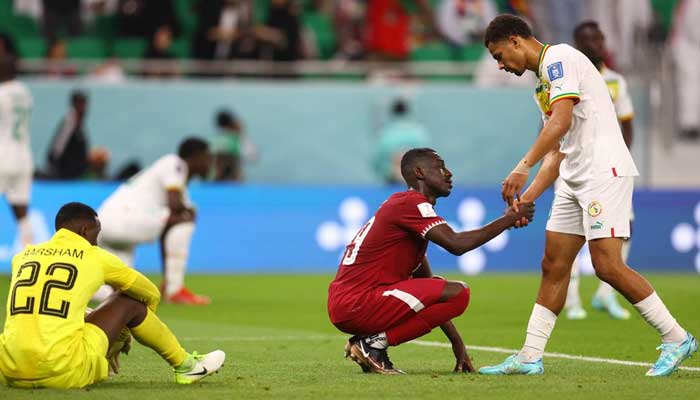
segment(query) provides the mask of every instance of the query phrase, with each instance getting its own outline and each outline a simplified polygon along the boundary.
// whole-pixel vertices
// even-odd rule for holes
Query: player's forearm
[[[537,174],[521,198],[522,202],[530,202],[534,201],[548,188],[555,182],[559,175],[559,168],[560,164],[563,159],[563,155],[557,151],[545,156],[543,163]]]
[[[621,126],[622,130],[623,138],[628,149],[631,149],[632,145],[633,137],[633,128],[632,121],[633,120],[629,119],[621,122]]]
[[[446,249],[455,255],[461,255],[478,247],[489,241],[507,229],[513,226],[514,222],[513,217],[503,216],[478,229],[457,233],[455,247]]]
[[[458,347],[465,348],[462,338],[457,329],[452,322],[453,321],[449,321],[439,326],[454,347]]]
[[[544,127],[531,148],[525,156],[523,160],[529,168],[533,167],[543,159],[554,147],[558,148],[560,140],[569,130],[571,124],[570,117],[567,122],[566,116],[553,115],[552,117]]]

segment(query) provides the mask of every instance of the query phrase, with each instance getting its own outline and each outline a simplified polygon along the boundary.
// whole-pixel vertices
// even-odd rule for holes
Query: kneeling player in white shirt
[[[191,241],[194,231],[196,214],[190,201],[187,191],[187,184],[193,176],[207,177],[211,162],[211,156],[207,142],[197,138],[188,138],[180,144],[177,155],[171,154],[162,157],[151,166],[124,183],[111,195],[103,203],[99,210],[102,223],[102,232],[99,239],[100,246],[120,257],[125,264],[132,265],[133,254],[135,246],[141,243],[150,242],[160,238],[164,270],[162,289],[165,301],[181,304],[204,305],[210,302],[208,297],[194,294],[185,287],[184,279]],[[100,300],[111,294],[111,287],[102,287],[94,298]]]
[[[30,143],[29,121],[33,105],[33,100],[29,91],[22,83],[15,79],[15,59],[8,54],[0,56],[0,150],[2,155],[0,159],[0,192],[10,205],[17,222],[20,243],[23,247],[32,243],[33,235],[31,224],[27,213],[28,205],[30,200],[33,171],[33,164]]]
[[[597,23],[593,21],[587,21],[578,25],[574,31],[574,39],[577,49],[587,56],[594,65],[600,72],[609,90],[621,129],[623,138],[629,150],[631,146],[633,135],[632,120],[634,116],[634,112],[626,81],[623,76],[609,68],[604,64],[605,44],[605,38]],[[619,304],[614,289],[604,281],[601,281],[592,300],[593,309],[604,310],[614,319],[627,319],[631,316],[629,312]],[[567,318],[572,319],[584,319],[588,315],[582,306],[579,292],[580,272],[580,253],[573,265],[565,307]],[[631,236],[622,243],[622,259],[626,264],[631,244]]]

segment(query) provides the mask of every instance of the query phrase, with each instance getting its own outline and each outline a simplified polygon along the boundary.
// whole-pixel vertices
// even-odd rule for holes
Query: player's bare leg
[[[138,342],[154,350],[173,367],[176,382],[184,384],[192,383],[216,372],[222,367],[225,359],[225,353],[219,350],[203,355],[195,353],[189,354],[185,351],[169,328],[151,311],[144,304],[121,293],[117,292],[86,317],[86,322],[96,325],[104,331],[109,341],[110,351],[114,345],[119,346],[123,336],[125,328],[129,329]]]
[[[185,287],[184,281],[191,242],[195,227],[193,214],[187,211],[176,215],[171,215],[160,239],[163,271],[163,282],[161,290],[166,301],[171,303],[193,305],[205,305],[210,303],[210,299],[206,296],[194,294]]]
[[[586,240],[583,236],[546,231],[545,253],[542,262],[542,277],[536,303],[533,308],[527,327],[525,343],[519,353],[508,357],[503,363],[493,366],[482,367],[478,372],[490,375],[519,374],[535,375],[544,373],[542,361],[544,350],[556,322],[557,317],[564,307],[568,288],[572,263]]]
[[[11,208],[15,217],[21,245],[24,246],[31,244],[33,241],[33,232],[30,220],[28,214],[28,209],[27,205],[13,204]]]
[[[589,241],[589,245],[594,267],[599,278],[608,283],[624,296],[639,312],[646,321],[659,332],[663,343],[658,349],[662,351],[658,360],[646,374],[650,376],[665,376],[673,372],[681,362],[692,355],[698,349],[698,343],[692,335],[682,328],[671,314],[648,281],[642,276],[624,263],[621,255],[622,239],[616,238],[606,238]]]
[[[464,283],[456,281],[446,281],[442,290],[441,296],[438,302],[421,310],[409,318],[383,332],[364,337],[353,336],[346,345],[346,355],[361,366],[364,372],[373,372],[383,374],[403,374],[404,372],[394,367],[388,356],[387,347],[398,345],[425,335],[435,328],[463,313],[467,307],[470,295],[470,290]]]

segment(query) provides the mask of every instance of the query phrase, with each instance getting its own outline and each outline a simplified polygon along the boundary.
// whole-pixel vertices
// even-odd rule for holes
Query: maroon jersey
[[[358,302],[369,291],[381,286],[389,285],[409,279],[413,271],[420,266],[426,252],[428,241],[425,236],[430,229],[447,221],[436,215],[432,205],[424,195],[411,189],[407,191],[393,194],[382,204],[375,214],[360,230],[346,249],[337,274],[329,289],[329,312],[333,323],[341,322],[349,318],[353,310],[360,306]]]

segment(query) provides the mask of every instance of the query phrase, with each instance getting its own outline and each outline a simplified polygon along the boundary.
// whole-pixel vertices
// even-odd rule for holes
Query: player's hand
[[[534,219],[535,207],[535,202],[521,202],[516,199],[513,203],[513,205],[507,208],[505,213],[507,217],[512,218],[513,223],[513,227],[518,228],[524,227],[528,225]]]
[[[509,206],[513,205],[514,198],[519,198],[524,186],[527,182],[528,174],[515,172],[511,172],[508,176],[502,183],[502,198]]]
[[[457,347],[453,346],[453,351],[455,355],[456,361],[456,365],[453,372],[466,372],[471,373],[476,371],[472,364],[471,360],[466,351],[463,345]]]
[[[107,356],[110,376],[119,374],[120,367],[119,358],[119,354],[128,354],[131,348],[132,340],[132,336],[130,331],[128,328],[124,328],[120,333],[120,335],[110,348],[109,348]]]

